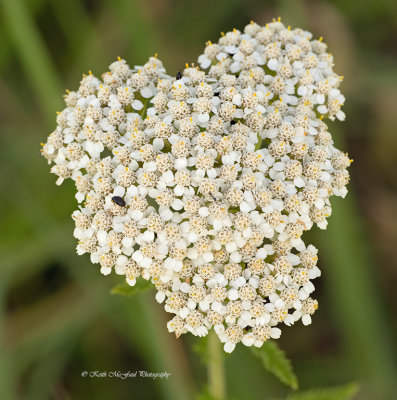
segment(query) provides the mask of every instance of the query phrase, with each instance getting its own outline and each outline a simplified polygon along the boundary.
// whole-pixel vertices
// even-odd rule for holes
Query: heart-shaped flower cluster
[[[168,323],[168,330],[178,335],[188,332],[204,337],[213,326],[228,353],[240,342],[260,347],[267,339],[280,337],[279,323],[290,325],[300,319],[308,325],[318,303],[310,297],[315,288],[311,280],[319,276],[316,248],[301,241],[301,235],[315,224],[324,229],[331,211],[330,195],[345,196],[350,161],[347,155],[336,149],[323,118],[345,118],[340,108],[345,100],[338,88],[341,78],[332,71],[333,59],[322,40],[311,40],[311,34],[303,30],[286,28],[277,20],[263,27],[253,23],[245,27],[244,33],[234,30],[222,36],[217,44],[209,42],[199,60],[202,70],[192,64],[172,78],[167,75],[160,60],[154,56],[144,65],[131,69],[123,59],[114,62],[100,80],[91,74],[83,77],[78,91],[65,94],[66,108],[57,115],[57,127],[43,146],[42,153],[53,165],[50,171],[59,176],[58,184],[68,177],[75,181],[79,206],[72,216],[75,222],[78,254],[90,253],[92,263],[99,263],[101,272],[106,275],[113,271],[124,276],[131,287],[139,277],[151,281],[157,289],[156,299],[174,316]]]

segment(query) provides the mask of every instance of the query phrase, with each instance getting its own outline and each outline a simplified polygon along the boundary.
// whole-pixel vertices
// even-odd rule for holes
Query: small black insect
[[[217,201],[217,199],[212,192],[210,192],[210,196],[212,197],[214,201]]]
[[[112,199],[113,202],[119,206],[124,207],[125,207],[126,204],[124,199],[122,197],[118,196],[113,196]]]
[[[214,96],[218,97],[221,95],[219,94],[221,93],[217,92],[213,94],[215,95]]]
[[[176,75],[176,80],[178,80],[182,79],[182,75],[181,71],[178,71]]]
[[[232,125],[236,124],[236,121],[234,120],[233,119],[230,123],[230,125]]]

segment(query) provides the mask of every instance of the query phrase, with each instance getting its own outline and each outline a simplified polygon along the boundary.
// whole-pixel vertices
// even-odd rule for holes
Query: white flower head
[[[321,275],[317,265],[317,249],[303,242],[301,235],[315,224],[324,230],[331,214],[330,195],[345,196],[349,176],[347,169],[351,161],[346,154],[336,149],[324,119],[345,119],[341,108],[345,100],[339,89],[342,78],[333,72],[333,60],[322,40],[312,40],[308,32],[286,28],[279,20],[262,27],[253,23],[246,26],[243,33],[235,29],[221,37],[217,43],[207,42],[204,52],[198,59],[201,68],[187,65],[174,79],[166,74],[162,62],[156,57],[151,57],[145,65],[132,68],[122,59],[115,60],[100,80],[91,74],[84,76],[78,90],[65,95],[66,108],[57,116],[57,127],[42,148],[42,154],[52,166],[50,171],[58,176],[57,185],[69,177],[75,182],[79,209],[73,213],[78,254],[90,253],[92,263],[99,263],[101,274],[117,273],[125,276],[128,285],[134,286],[138,279],[150,280],[157,290],[156,299],[174,316],[166,327],[177,336],[187,332],[204,337],[213,326],[227,353],[233,351],[237,343],[260,347],[267,339],[280,337],[280,324],[291,325],[299,319],[307,326],[318,303],[310,297],[315,288],[311,280]]]

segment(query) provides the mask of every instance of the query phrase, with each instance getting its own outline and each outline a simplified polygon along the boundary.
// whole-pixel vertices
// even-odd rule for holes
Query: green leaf
[[[133,296],[138,293],[147,291],[153,288],[153,286],[151,282],[143,279],[138,279],[134,287],[129,285],[125,282],[121,284],[117,285],[111,289],[111,293],[114,294],[118,294],[129,297]]]
[[[352,400],[359,390],[359,386],[355,383],[351,383],[347,385],[329,388],[325,388],[313,389],[292,394],[288,396],[286,400]]]
[[[279,378],[280,381],[287,385],[296,390],[298,387],[298,381],[296,376],[293,371],[292,366],[290,361],[285,355],[284,351],[281,350],[275,342],[271,341],[266,341],[261,348],[252,347],[251,349],[254,355],[258,357],[262,362],[266,370],[267,370]]]

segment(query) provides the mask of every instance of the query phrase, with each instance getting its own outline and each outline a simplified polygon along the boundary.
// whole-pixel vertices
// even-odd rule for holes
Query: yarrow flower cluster
[[[323,118],[345,119],[341,108],[345,100],[338,88],[342,79],[333,72],[333,59],[322,40],[313,40],[309,32],[287,28],[278,20],[263,27],[251,22],[242,33],[237,30],[223,34],[218,43],[208,42],[198,61],[202,69],[189,65],[174,78],[167,75],[161,61],[154,56],[144,65],[131,69],[124,60],[118,59],[100,79],[91,74],[84,76],[78,91],[65,94],[66,107],[57,117],[57,127],[42,148],[42,154],[53,165],[50,171],[58,176],[57,185],[69,177],[75,182],[79,207],[73,214],[78,254],[90,253],[92,263],[98,263],[102,274],[118,273],[133,287],[139,277],[151,281],[157,290],[156,298],[173,317],[168,323],[168,330],[179,336],[187,332],[204,337],[212,327],[230,353],[238,342],[259,347],[267,340],[281,336],[280,324],[290,325],[300,319],[307,326],[319,304],[310,296],[315,289],[311,280],[319,276],[316,247],[304,243],[300,236],[315,224],[324,230],[331,214],[330,195],[345,196],[349,176],[347,169],[351,161],[346,154],[336,149]]]

